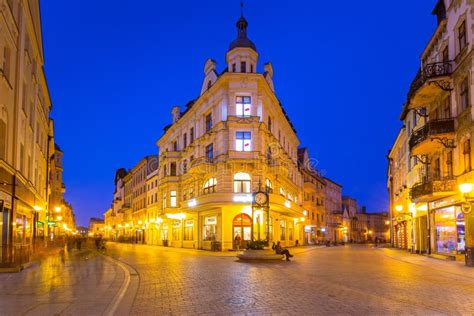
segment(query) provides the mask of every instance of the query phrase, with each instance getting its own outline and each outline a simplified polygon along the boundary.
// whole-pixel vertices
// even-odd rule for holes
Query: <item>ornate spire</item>
[[[231,43],[229,50],[232,50],[233,48],[240,47],[245,47],[250,48],[256,51],[256,48],[253,42],[248,39],[247,35],[247,31],[248,23],[244,16],[243,10],[244,6],[244,4],[243,0],[242,0],[240,5],[241,7],[241,15],[236,24],[237,28],[237,39]]]

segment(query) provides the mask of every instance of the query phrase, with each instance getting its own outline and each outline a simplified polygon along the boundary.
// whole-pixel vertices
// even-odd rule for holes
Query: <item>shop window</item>
[[[161,239],[164,240],[168,240],[168,224],[163,224],[162,226],[161,235]]]
[[[288,225],[288,237],[291,242],[293,239],[293,235],[294,225],[292,221],[290,221]]]
[[[269,217],[269,241],[273,241],[273,218],[271,217]]]
[[[174,190],[170,192],[170,206],[173,207],[177,207],[177,191]]]
[[[209,178],[205,183],[203,188],[204,194],[212,193],[216,192],[217,180],[216,178]],[[190,194],[191,196],[191,193]]]
[[[194,221],[192,220],[187,220],[185,221],[184,234],[184,240],[186,241],[190,241],[194,240]]]
[[[236,151],[242,151],[247,152],[251,151],[251,146],[252,141],[251,138],[251,132],[236,132]]]
[[[286,240],[286,221],[281,219],[279,222],[280,226],[280,240]]]
[[[238,173],[234,175],[234,192],[237,193],[250,193],[251,191],[251,179],[249,174],[245,173]]]
[[[180,220],[176,220],[173,222],[172,231],[172,240],[174,241],[178,241],[180,240],[181,222]]]
[[[207,241],[211,241],[216,240],[217,219],[217,217],[215,216],[211,216],[213,217],[205,217],[204,219],[203,236],[203,240]]]
[[[242,117],[247,117],[251,116],[251,97],[249,96],[237,96],[236,99],[236,115]]]

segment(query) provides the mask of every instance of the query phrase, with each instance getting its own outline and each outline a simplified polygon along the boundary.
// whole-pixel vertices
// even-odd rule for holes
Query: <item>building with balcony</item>
[[[39,0],[8,0],[1,3],[0,10],[0,80],[0,184],[0,246],[0,266],[18,266],[29,261],[35,240],[45,238],[47,233],[48,196],[50,192],[49,179],[50,160],[54,149],[54,132],[53,123],[50,117],[51,101],[44,70],[44,54],[42,37]]]
[[[433,11],[438,24],[421,55],[420,68],[411,85],[400,118],[404,125],[389,153],[388,185],[390,200],[391,235],[394,246],[420,253],[435,253],[453,256],[464,253],[466,224],[465,215],[461,207],[465,199],[460,193],[458,187],[460,183],[473,182],[471,139],[474,131],[472,103],[473,37],[473,12],[474,4],[466,0],[438,0]]]

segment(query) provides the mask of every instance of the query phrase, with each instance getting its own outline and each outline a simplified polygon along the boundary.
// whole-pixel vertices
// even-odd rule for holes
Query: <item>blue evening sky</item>
[[[73,204],[79,224],[87,225],[89,217],[100,216],[111,205],[115,170],[120,167],[131,168],[145,155],[158,153],[155,142],[162,134],[162,127],[170,123],[171,106],[181,105],[198,96],[202,82],[204,61],[210,57],[217,61],[219,72],[225,68],[225,54],[229,44],[236,36],[235,23],[240,13],[239,0],[165,1],[147,0],[136,2],[120,0],[90,0],[70,1],[42,0],[42,16],[46,71],[53,102],[56,141],[64,151],[64,178],[67,189],[66,197]],[[343,185],[344,194],[353,196],[371,212],[387,211],[386,168],[386,155],[402,123],[398,119],[410,83],[417,71],[421,52],[436,26],[436,18],[430,14],[436,0],[364,1],[320,1],[246,0],[245,15],[249,23],[249,36],[256,44],[260,56],[259,71],[263,71],[263,63],[269,61],[273,64],[276,91],[298,132],[302,145],[309,147],[311,155],[319,161],[318,167],[329,177]]]

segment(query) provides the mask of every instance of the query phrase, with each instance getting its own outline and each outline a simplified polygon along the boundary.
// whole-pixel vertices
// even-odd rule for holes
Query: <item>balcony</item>
[[[451,119],[434,120],[430,121],[420,128],[414,131],[413,132],[409,140],[409,147],[412,155],[424,154],[446,147],[452,146],[452,141],[454,138],[455,124],[455,120],[451,118]]]
[[[203,174],[211,173],[216,171],[216,158],[211,158],[203,156],[195,159],[190,162],[190,167],[188,171],[188,172],[193,174],[200,173],[205,173]]]
[[[421,183],[416,184],[410,188],[410,197],[412,201],[417,202],[427,202],[436,199],[451,195],[456,194],[457,188],[457,180],[453,177],[445,177],[447,178],[442,178],[428,181]]]
[[[408,109],[412,109],[428,105],[434,101],[438,95],[444,91],[451,91],[450,76],[453,71],[453,61],[447,61],[445,62],[441,62],[428,64],[422,69],[420,69],[412,83],[407,97]]]

